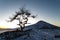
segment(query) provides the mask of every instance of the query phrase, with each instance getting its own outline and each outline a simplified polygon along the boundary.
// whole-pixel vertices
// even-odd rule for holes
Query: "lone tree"
[[[11,17],[9,22],[11,22],[16,19],[17,20],[19,21],[19,24],[16,24],[20,26],[20,29],[22,32],[25,27],[25,23],[26,25],[29,17],[35,18],[37,16],[31,15],[31,13],[29,11],[23,8],[22,8],[17,12],[16,13],[12,19]]]

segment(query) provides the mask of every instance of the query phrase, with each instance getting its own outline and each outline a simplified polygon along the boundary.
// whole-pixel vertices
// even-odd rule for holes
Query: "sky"
[[[16,25],[18,23],[16,20],[10,23],[6,22],[6,20],[8,20],[9,19],[9,17],[13,17],[14,14],[15,14],[15,12],[19,11],[19,8],[21,8],[24,7],[29,10],[29,12],[31,12],[32,15],[39,15],[35,19],[32,19],[30,18],[30,21],[29,22],[31,22],[32,24],[36,23],[38,21],[42,20],[48,22],[49,23],[57,26],[60,26],[60,0],[0,0],[0,28],[10,28],[11,26],[13,28],[18,26]],[[13,26],[14,26],[14,27]]]

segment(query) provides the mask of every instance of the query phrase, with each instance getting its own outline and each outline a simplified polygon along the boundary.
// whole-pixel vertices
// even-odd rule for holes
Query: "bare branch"
[[[26,10],[26,14],[28,17],[32,14],[28,12],[28,10]]]

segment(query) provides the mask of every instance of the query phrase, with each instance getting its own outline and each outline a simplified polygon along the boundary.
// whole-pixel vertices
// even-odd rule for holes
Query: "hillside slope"
[[[48,23],[43,21],[41,21],[37,22],[37,23],[26,27],[22,33],[20,30],[8,31],[0,34],[0,40],[57,40],[57,38],[55,38],[55,35],[60,35],[60,31],[59,33],[60,29],[60,28],[51,24]],[[60,40],[59,38],[58,40]]]

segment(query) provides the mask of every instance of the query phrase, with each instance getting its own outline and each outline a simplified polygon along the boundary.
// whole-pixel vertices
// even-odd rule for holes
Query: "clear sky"
[[[1,21],[0,25],[2,26],[3,25],[4,27],[5,23],[4,22],[6,21],[3,21],[7,19],[11,16],[13,15],[11,14],[16,14],[14,13],[20,9],[18,8],[23,8],[21,7],[25,6],[25,8],[29,10],[32,14],[36,15],[37,14],[38,15],[37,20],[42,20],[47,21],[47,22],[52,24],[55,25],[60,26],[60,0],[0,0],[0,23]]]

